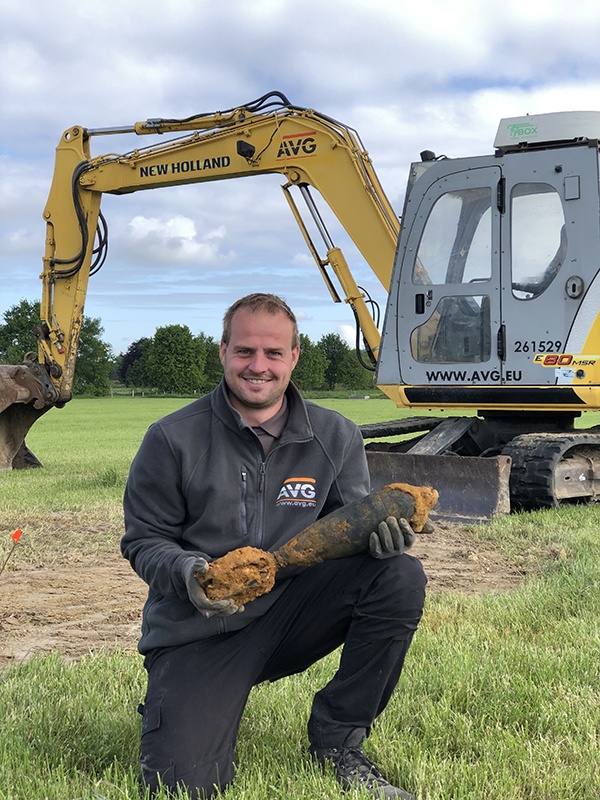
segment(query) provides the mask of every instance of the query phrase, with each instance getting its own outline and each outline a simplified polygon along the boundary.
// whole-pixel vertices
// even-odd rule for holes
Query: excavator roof
[[[502,152],[526,149],[534,149],[550,145],[589,142],[598,142],[600,138],[600,111],[570,111],[531,115],[501,119],[494,143],[494,147]]]

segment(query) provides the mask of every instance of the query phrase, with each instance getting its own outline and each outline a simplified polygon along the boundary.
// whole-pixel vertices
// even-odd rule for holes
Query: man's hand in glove
[[[196,578],[197,574],[203,575],[208,569],[208,562],[202,558],[191,557],[184,562],[182,569],[182,574],[186,584],[189,598],[192,603],[206,618],[210,618],[214,616],[227,616],[244,611],[244,606],[238,606],[230,599],[218,600],[214,601],[210,600]]]
[[[399,555],[411,548],[415,540],[415,534],[410,525],[406,520],[402,518],[388,517],[385,521],[380,523],[377,531],[372,532],[369,539],[369,551],[372,556],[378,559],[383,559]]]

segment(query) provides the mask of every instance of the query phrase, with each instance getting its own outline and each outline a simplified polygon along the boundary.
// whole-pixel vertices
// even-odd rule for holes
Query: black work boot
[[[332,766],[337,780],[345,789],[363,789],[374,798],[385,800],[389,798],[395,798],[401,800],[416,800],[415,796],[406,792],[399,788],[392,785],[385,779],[377,766],[363,753],[360,745],[353,747],[315,748],[311,745],[308,752],[324,769],[329,762]]]

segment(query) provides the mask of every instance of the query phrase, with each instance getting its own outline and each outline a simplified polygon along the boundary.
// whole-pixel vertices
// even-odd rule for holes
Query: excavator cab
[[[409,455],[488,456],[480,459],[477,468],[496,488],[501,482],[509,458],[511,506],[531,508],[573,500],[600,498],[599,435],[592,431],[576,433],[575,422],[585,410],[600,409],[600,223],[599,164],[600,112],[575,112],[501,120],[493,155],[460,159],[438,158],[426,150],[424,161],[412,165],[382,338],[376,382],[400,407],[469,410],[473,417],[451,418],[397,447]],[[444,474],[442,461],[432,461],[430,474],[419,473],[423,482]],[[452,460],[445,472],[466,476]]]
[[[600,135],[600,115],[553,114],[549,119],[502,120],[496,142],[496,155],[475,158],[431,160],[412,166],[385,324],[377,378],[378,385],[393,386],[392,395],[404,405],[454,407],[497,410],[511,408],[547,412],[557,408],[578,411],[600,404],[600,332],[596,323],[600,286],[599,173],[597,140]],[[535,126],[538,138],[529,139]]]

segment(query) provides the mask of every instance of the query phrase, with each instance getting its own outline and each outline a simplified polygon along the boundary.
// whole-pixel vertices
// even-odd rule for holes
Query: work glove
[[[210,600],[197,580],[196,575],[202,575],[208,570],[209,564],[203,557],[191,557],[183,563],[182,573],[187,589],[189,599],[198,610],[207,618],[215,616],[227,616],[244,611],[244,606],[237,606],[232,599],[216,600]]]
[[[378,559],[383,559],[400,555],[412,547],[415,540],[415,534],[407,520],[402,518],[398,519],[390,516],[384,521],[379,524],[377,531],[372,532],[369,538],[369,551],[372,556]]]

